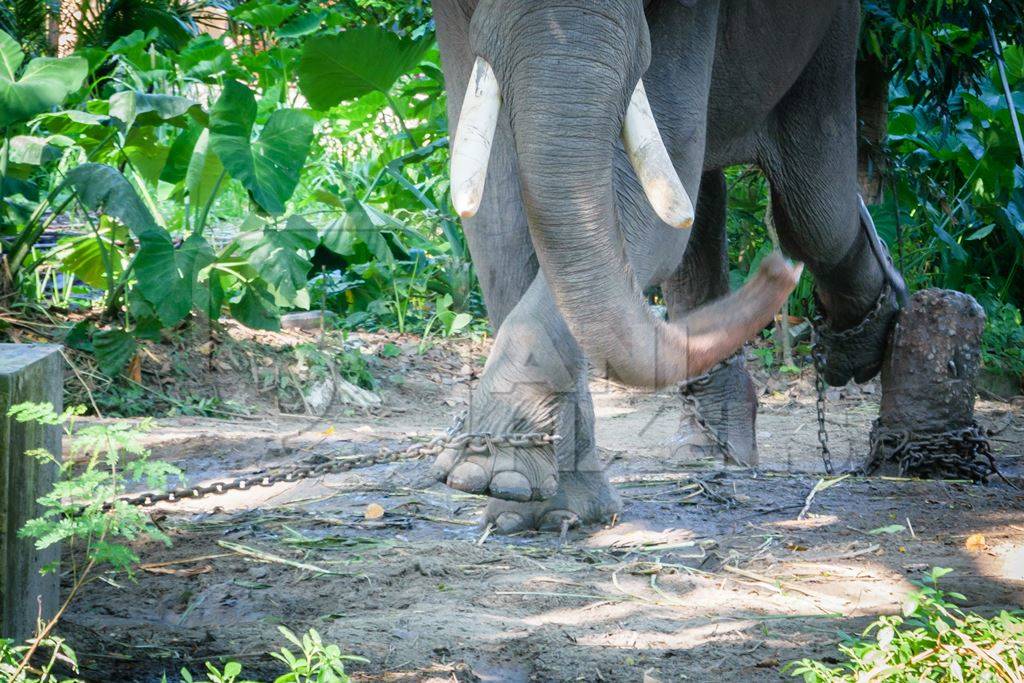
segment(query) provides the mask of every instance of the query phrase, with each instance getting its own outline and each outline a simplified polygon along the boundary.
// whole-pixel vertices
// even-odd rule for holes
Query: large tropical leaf
[[[252,0],[236,7],[228,12],[229,16],[238,21],[244,22],[254,27],[274,28],[279,26],[298,10],[299,4],[285,4],[274,1],[260,0]]]
[[[231,315],[242,324],[255,329],[280,330],[280,314],[273,297],[266,289],[265,285],[257,281],[246,285],[240,298],[230,304]]]
[[[300,89],[311,105],[318,109],[327,109],[342,101],[359,97],[373,91],[388,92],[399,77],[417,65],[431,45],[431,39],[412,40],[403,38],[384,28],[368,26],[333,35],[313,36],[305,41],[298,71]]]
[[[210,146],[220,159],[228,173],[246,187],[258,205],[270,214],[282,214],[285,209],[285,204],[294,192],[312,140],[314,120],[306,111],[294,109],[281,109],[273,112],[254,143],[250,141],[256,117],[257,107],[253,93],[240,83],[229,80],[210,114]]]
[[[137,346],[135,338],[130,334],[120,329],[97,330],[92,336],[92,345],[100,369],[109,376],[116,376],[135,355]]]
[[[280,303],[287,305],[308,306],[309,302],[306,284],[312,264],[308,257],[320,242],[316,229],[300,216],[292,215],[282,230],[267,226],[260,230],[239,235],[238,241],[243,250],[248,253],[248,262],[253,268],[274,290]]]
[[[191,199],[192,206],[201,208],[206,206],[217,187],[217,182],[224,170],[224,166],[218,156],[211,148],[209,143],[210,139],[209,130],[204,129],[195,143],[185,175],[185,187]]]
[[[129,181],[115,168],[101,164],[85,163],[67,173],[67,183],[74,188],[78,198],[86,208],[115,218],[128,228],[139,241],[139,248],[134,259],[134,269],[140,293],[153,305],[163,324],[169,326],[181,320],[191,308],[191,284],[184,279],[179,271],[174,245],[168,232],[157,224]]]
[[[133,91],[122,91],[110,96],[109,115],[123,122],[127,130],[136,125],[158,125],[165,122],[181,127],[187,125],[189,115],[205,125],[206,118],[199,103],[184,97],[162,94],[152,94]]]
[[[87,74],[87,61],[79,57],[69,57],[61,59],[42,57],[30,61],[19,78],[18,73],[24,59],[24,54],[16,41],[6,33],[0,31],[0,129],[21,121],[60,105],[70,93],[79,88]]]

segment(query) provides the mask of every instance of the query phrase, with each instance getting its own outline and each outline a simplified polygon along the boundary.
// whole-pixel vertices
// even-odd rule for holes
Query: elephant
[[[825,378],[832,384],[866,380],[878,372],[889,328],[906,292],[857,195],[855,67],[860,11],[858,0],[432,0],[453,130],[451,194],[463,223],[495,338],[463,429],[475,433],[557,432],[557,442],[516,444],[496,440],[482,453],[455,447],[442,451],[432,466],[433,477],[458,490],[490,496],[484,519],[502,533],[604,521],[621,505],[596,456],[588,367],[622,384],[655,389],[681,384],[698,393],[737,464],[756,466],[755,395],[741,356],[744,343],[770,323],[807,266],[815,287]],[[726,191],[723,168],[739,163],[759,165],[769,182],[773,215],[783,254],[767,256],[745,286],[730,294],[725,231]],[[655,316],[642,291],[660,283],[667,303],[667,321]]]

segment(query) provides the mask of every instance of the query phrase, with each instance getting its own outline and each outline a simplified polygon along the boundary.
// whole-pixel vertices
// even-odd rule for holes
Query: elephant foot
[[[832,386],[843,386],[851,379],[858,383],[867,382],[879,372],[892,326],[900,307],[898,293],[887,283],[880,294],[874,306],[858,324],[843,330],[835,330],[824,315],[815,320],[816,341],[814,350],[815,362],[825,381]]]
[[[861,200],[861,227],[865,232],[874,255],[884,275],[884,284],[872,308],[867,311],[857,323],[839,328],[831,321],[820,301],[815,297],[816,308],[821,314],[813,321],[816,339],[814,351],[815,363],[824,380],[831,386],[843,386],[851,379],[858,383],[867,382],[880,371],[891,330],[897,315],[907,300],[907,288],[901,276],[895,268],[890,254],[878,235],[867,209]]]
[[[685,405],[679,429],[670,442],[671,455],[684,462],[718,456],[728,465],[755,467],[758,463],[755,429],[757,402],[753,382],[745,366],[743,350],[702,376],[681,385],[680,392]]]
[[[507,534],[530,530],[559,531],[565,526],[571,527],[605,522],[621,510],[620,498],[602,471],[562,471],[560,475],[558,490],[552,498],[537,502],[516,502],[495,499],[491,500],[484,514],[484,524],[493,524],[496,533]]]
[[[465,431],[480,434],[490,433],[496,436],[487,451],[482,453],[472,452],[463,447],[445,449],[437,458],[432,467],[432,476],[450,487],[468,493],[479,494],[501,499],[521,502],[547,500],[559,491],[559,475],[554,442],[538,445],[513,445],[506,439],[500,438],[502,434],[521,434],[547,431],[526,420],[507,417],[507,412],[493,407],[489,410],[482,410],[484,417],[471,420]]]

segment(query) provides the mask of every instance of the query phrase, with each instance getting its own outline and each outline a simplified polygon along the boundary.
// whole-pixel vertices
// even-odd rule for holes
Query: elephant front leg
[[[538,276],[526,294],[503,322],[480,383],[473,393],[464,432],[500,434],[533,432],[556,433],[561,437],[555,444],[519,446],[497,439],[486,453],[473,453],[451,448],[440,454],[432,469],[436,478],[453,488],[494,498],[485,514],[485,522],[493,522],[498,531],[506,533],[535,528],[558,530],[566,522],[571,524],[603,521],[619,509],[619,502],[596,457],[593,436],[593,415],[582,354],[557,310],[542,277]]]

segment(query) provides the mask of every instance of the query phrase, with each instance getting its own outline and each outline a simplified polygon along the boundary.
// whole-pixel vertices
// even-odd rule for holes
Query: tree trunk
[[[927,289],[915,293],[906,308],[900,312],[892,332],[881,370],[882,394],[880,413],[871,431],[871,455],[866,468],[869,472],[882,471],[907,476],[985,480],[995,469],[985,431],[973,419],[977,377],[980,367],[980,350],[985,318],[983,309],[970,295],[949,290]]]

